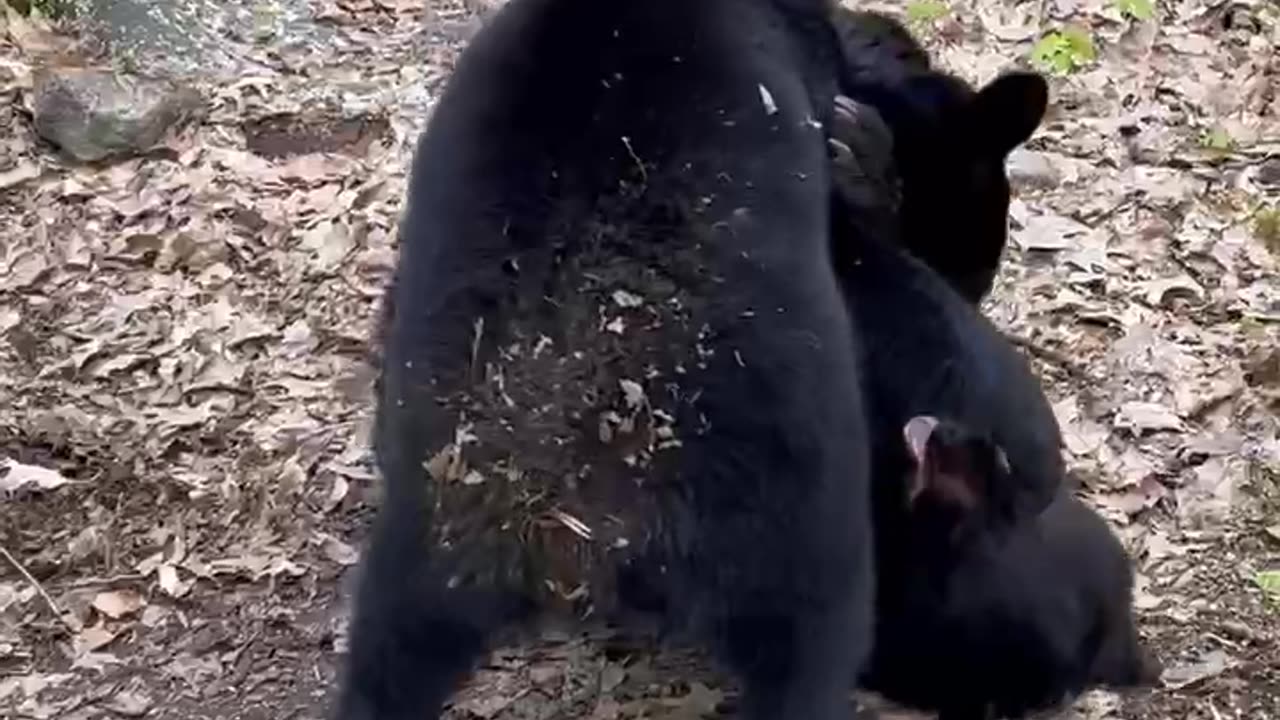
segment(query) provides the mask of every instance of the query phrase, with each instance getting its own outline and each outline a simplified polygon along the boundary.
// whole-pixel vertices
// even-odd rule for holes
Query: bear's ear
[[[1002,463],[1007,463],[1003,449],[992,443],[981,442],[969,429],[952,421],[943,421],[933,416],[922,415],[909,418],[902,430],[908,456],[912,463],[907,481],[907,504],[911,508],[924,497],[933,505],[947,507],[961,518],[985,511],[993,472],[1003,470]],[[991,455],[988,461],[986,454],[989,450]]]
[[[971,128],[977,135],[985,150],[1002,157],[1030,138],[1042,120],[1048,104],[1048,87],[1043,77],[1036,73],[1022,72],[1010,72],[1001,75],[980,89],[974,98],[972,106]]]

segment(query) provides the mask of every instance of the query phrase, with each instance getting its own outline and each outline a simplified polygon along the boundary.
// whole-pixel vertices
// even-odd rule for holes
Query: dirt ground
[[[70,163],[35,136],[29,115],[35,67],[67,56],[62,39],[11,18],[0,23],[0,332],[0,718],[323,718],[345,642],[346,591],[377,493],[369,452],[372,323],[389,273],[411,147],[481,7],[414,0],[351,0],[314,6],[339,41],[316,46],[244,42],[259,71],[199,80],[209,102],[207,116],[146,157],[89,166]],[[1058,65],[1050,117],[1028,146],[1009,160],[1016,191],[1011,248],[987,311],[1035,361],[1066,433],[1068,466],[1134,554],[1141,628],[1166,665],[1162,688],[1126,697],[1095,691],[1061,714],[1093,720],[1280,718],[1280,49],[1280,6],[1260,1],[917,0],[887,8],[914,21],[940,63],[976,81],[1035,56]],[[732,713],[734,694],[697,654],[624,641],[599,628],[513,644],[495,653],[449,710],[452,718],[698,718]],[[909,716],[866,699],[884,718]]]

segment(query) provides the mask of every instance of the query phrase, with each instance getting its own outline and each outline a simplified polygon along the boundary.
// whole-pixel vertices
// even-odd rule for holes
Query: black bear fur
[[[338,714],[342,720],[435,717],[499,629],[551,605],[608,611],[617,572],[637,564],[657,571],[672,605],[702,631],[743,685],[746,717],[836,720],[848,713],[847,684],[869,650],[873,585],[867,449],[857,360],[860,354],[829,258],[829,170],[824,131],[843,70],[828,4],[818,0],[511,0],[469,44],[436,108],[415,157],[386,329],[374,444],[386,491],[363,563]]]

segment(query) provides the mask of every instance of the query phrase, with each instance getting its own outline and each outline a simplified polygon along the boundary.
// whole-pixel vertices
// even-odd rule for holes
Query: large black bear
[[[893,131],[893,159],[901,183],[900,242],[949,282],[969,301],[976,304],[990,291],[1006,241],[1010,187],[1005,169],[1007,154],[1030,137],[1045,115],[1049,91],[1042,76],[1025,72],[1008,72],[976,90],[957,77],[933,68],[928,55],[907,29],[894,19],[879,13],[853,11],[842,7],[834,11],[833,22],[840,36],[845,66],[842,92],[858,101],[873,106]]]
[[[1016,718],[1047,708],[1096,684],[1122,688],[1152,684],[1159,678],[1160,666],[1139,642],[1132,611],[1132,573],[1129,558],[1102,518],[1063,488],[1043,512],[1020,520],[1009,532],[992,533],[987,506],[1008,484],[1009,465],[1000,447],[984,435],[949,419],[918,415],[905,423],[902,440],[914,463],[899,491],[900,511],[895,519],[903,573],[880,617],[877,643],[866,685],[900,702],[939,711],[939,720],[986,720],[991,717]]]
[[[934,69],[926,52],[900,23],[880,13],[834,10],[845,66],[841,90],[853,97],[838,97],[828,140],[834,150],[832,256],[864,350],[863,379],[870,420],[875,479],[898,478],[910,462],[897,439],[898,430],[909,417],[925,413],[945,414],[992,435],[1013,461],[1010,486],[991,502],[992,521],[1008,523],[1046,507],[1064,479],[1059,427],[1038,381],[1021,355],[974,306],[990,288],[1005,241],[1010,190],[1003,164],[1007,153],[1030,136],[1045,112],[1048,86],[1039,74],[1007,72],[976,90],[955,76]],[[893,565],[880,562],[882,575]],[[881,554],[894,552],[890,542]]]
[[[899,442],[899,430],[910,416],[926,414],[944,415],[991,436],[1007,453],[1012,466],[1010,483],[990,507],[994,520],[1006,524],[1044,509],[1064,480],[1060,431],[1041,384],[1022,355],[974,305],[958,293],[954,285],[899,243],[905,220],[892,191],[900,141],[892,124],[883,121],[877,107],[839,97],[830,132],[843,150],[834,161],[832,213],[832,257],[863,355],[860,361],[872,448],[875,496],[903,474],[911,461]],[[982,244],[988,237],[981,225],[956,224],[958,239]],[[893,543],[884,543],[878,567],[882,578],[892,570]],[[1035,87],[1032,80],[1002,76],[986,87],[1013,82]],[[1011,112],[1025,105],[1025,95],[1009,94]],[[998,189],[987,188],[992,197],[974,202],[996,205],[1002,196]],[[911,191],[903,181],[901,206]]]
[[[832,132],[841,150],[835,160],[831,251],[864,356],[861,369],[873,451],[873,510],[877,564],[876,643],[863,684],[901,702],[941,711],[945,720],[985,719],[987,710],[1018,716],[1094,684],[1128,685],[1151,680],[1151,667],[1138,645],[1131,615],[1128,559],[1100,519],[1070,497],[1064,482],[1058,427],[1041,387],[1018,352],[952,285],[897,243],[893,181],[896,136],[874,108],[840,97]],[[937,415],[949,418],[946,424],[930,423],[922,434],[920,420]],[[1054,586],[1039,575],[1061,571],[1062,582]],[[901,478],[917,478],[905,487]]]
[[[339,715],[343,720],[434,717],[498,629],[550,604],[607,612],[618,571],[639,564],[659,575],[675,607],[706,632],[743,685],[746,717],[833,720],[848,715],[848,680],[868,653],[873,586],[864,411],[852,328],[829,260],[829,171],[824,132],[842,68],[827,4],[816,0],[513,0],[472,40],[436,109],[415,158],[387,327],[377,415],[376,453],[387,489],[362,569]]]

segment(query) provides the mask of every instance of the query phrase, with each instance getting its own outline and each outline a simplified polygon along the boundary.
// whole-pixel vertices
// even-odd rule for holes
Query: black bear
[[[1012,465],[1011,486],[991,502],[992,521],[1008,522],[1043,509],[1064,479],[1059,428],[1038,380],[1020,354],[975,307],[990,288],[1005,242],[1010,189],[1003,165],[1007,153],[1030,136],[1045,112],[1048,89],[1042,76],[1024,72],[1005,73],[976,90],[958,78],[934,69],[926,52],[900,23],[885,15],[838,8],[833,15],[846,65],[841,91],[852,97],[837,97],[829,138],[834,154],[832,256],[864,352],[862,374],[872,437],[874,478],[898,478],[909,461],[897,440],[897,430],[909,416],[927,412],[945,412],[989,433],[1008,451]],[[881,546],[881,571],[894,550],[888,543]]]
[[[842,7],[834,10],[833,23],[840,34],[845,68],[841,89],[845,95],[875,108],[892,130],[895,166],[901,183],[900,242],[948,281],[969,301],[976,304],[990,291],[1006,241],[1010,188],[1004,164],[1009,153],[1029,138],[1045,115],[1049,88],[1041,75],[1009,71],[976,90],[959,78],[933,68],[927,54],[906,28],[885,14],[857,12]]]
[[[991,717],[1016,718],[1053,705],[1092,686],[1133,687],[1155,683],[1161,668],[1139,642],[1131,607],[1132,572],[1128,555],[1101,518],[1064,488],[1042,513],[1021,519],[1012,527],[993,533],[987,512],[1008,484],[1009,463],[1000,447],[984,434],[945,418],[918,415],[904,424],[902,441],[914,464],[899,489],[899,512],[891,531],[899,555],[899,580],[888,587],[877,615],[877,641],[865,685],[897,701],[939,712],[939,720],[986,720]]]
[[[386,491],[363,563],[338,714],[343,720],[434,717],[497,631],[552,605],[579,612],[608,612],[619,571],[638,564],[657,573],[675,608],[702,630],[743,683],[746,717],[833,720],[848,715],[848,680],[869,652],[873,577],[865,415],[852,328],[830,260],[830,170],[824,133],[842,72],[839,45],[824,0],[513,0],[476,36],[463,54],[420,142],[412,173],[388,313],[374,444]]]
[[[874,107],[840,97],[831,131],[839,149],[833,162],[832,254],[857,337],[873,458],[873,510],[877,572],[876,641],[865,684],[893,698],[946,712],[948,720],[960,720],[992,706],[1013,713],[1037,705],[1049,695],[1099,681],[1122,682],[1133,667],[1127,579],[1124,553],[1076,508],[1063,509],[1064,478],[1058,426],[1042,389],[1021,355],[953,286],[898,243],[894,182],[896,137]],[[986,686],[946,664],[973,662],[976,667],[999,668],[1033,662],[1035,652],[1054,652],[1058,642],[1074,642],[1096,628],[1062,615],[1068,612],[1012,582],[1071,552],[1078,541],[1080,554],[1073,557],[1072,587],[1105,605],[1111,627],[1106,648],[1083,649],[1065,665],[1040,665],[1027,670],[1027,699],[991,680]],[[943,459],[962,452],[965,463],[923,464],[925,442],[903,443],[903,426],[916,429],[909,439],[930,438]],[[961,482],[914,483],[908,489],[919,498],[906,513],[902,477],[948,479],[962,468]],[[995,635],[1020,633],[1027,652],[970,634],[978,627]],[[935,434],[920,435],[917,416],[942,415],[954,421]],[[970,535],[982,539],[970,553],[950,553],[951,541]],[[946,433],[952,426],[965,429],[965,438],[984,438],[987,451]],[[1038,624],[1063,622],[1063,635],[1048,635]],[[1063,538],[1048,543],[1037,532],[1051,525]],[[1080,669],[1095,657],[1099,659],[1097,676]],[[1032,607],[1025,617],[1001,604]],[[1093,574],[1089,553],[1095,553],[1102,568]],[[946,693],[970,690],[970,695],[953,698]],[[984,605],[970,608],[968,598],[979,598]],[[955,586],[929,584],[935,578]]]
[[[901,218],[893,193],[884,189],[894,186],[898,139],[891,124],[882,120],[877,107],[839,97],[830,132],[841,148],[833,162],[832,256],[862,354],[860,362],[873,456],[874,497],[891,491],[911,461],[899,443],[899,429],[910,416],[941,413],[990,435],[1007,453],[1011,466],[1010,486],[989,506],[994,518],[1009,522],[1044,509],[1064,480],[1060,429],[1041,385],[1022,355],[953,285],[898,243]],[[983,241],[982,227],[956,225],[961,236]],[[883,544],[879,566],[883,575],[892,544]],[[908,191],[903,183],[903,205]]]
[[[1003,247],[1009,188],[1001,166],[1005,154],[1033,130],[1044,110],[1044,81],[1026,74],[1008,74],[977,91],[929,69],[928,58],[903,29],[879,15],[846,13],[842,34],[855,83],[843,86],[856,100],[838,98],[834,127],[833,259],[854,321],[872,437],[877,565],[876,643],[863,684],[901,702],[941,711],[941,720],[1019,716],[1095,684],[1126,686],[1152,681],[1159,668],[1139,646],[1130,607],[1131,575],[1128,558],[1104,524],[1064,488],[1059,431],[1042,389],[1019,354],[973,306],[989,289]],[[940,423],[921,413],[944,413],[962,421]]]

